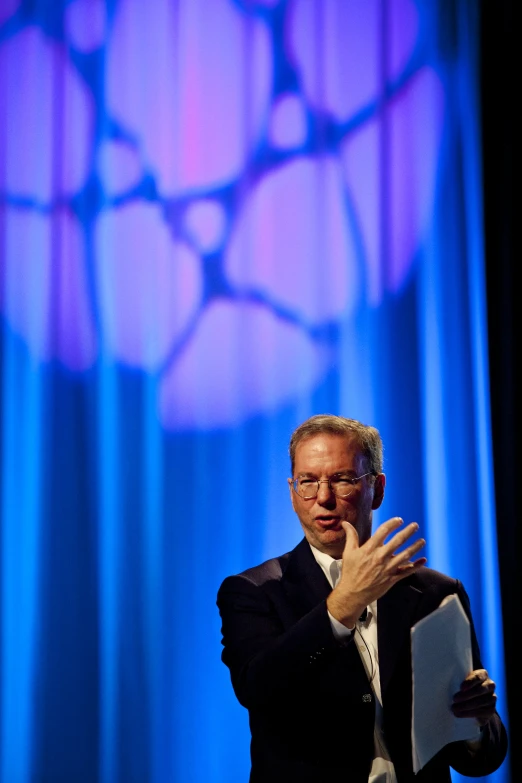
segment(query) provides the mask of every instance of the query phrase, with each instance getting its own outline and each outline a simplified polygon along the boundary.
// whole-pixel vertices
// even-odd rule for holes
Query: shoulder
[[[291,553],[289,552],[277,557],[269,559],[257,566],[250,568],[238,575],[259,586],[268,581],[280,580],[284,572]]]
[[[469,608],[469,598],[465,588],[461,581],[442,572],[431,568],[423,567],[406,580],[411,587],[420,591],[426,598],[430,598],[437,605],[447,596],[453,594],[457,594],[466,610]]]
[[[260,564],[228,577],[221,584],[228,585],[231,581],[235,583],[239,582],[257,587],[271,587],[287,579],[301,579],[307,575],[311,568],[318,567],[307,540],[303,537],[299,543],[289,552],[266,560]]]
[[[280,556],[269,559],[258,565],[236,574],[228,576],[222,581],[217,594],[217,604],[222,615],[230,609],[244,611],[251,610],[255,607],[257,611],[261,606],[266,610],[274,596],[278,596],[282,588],[282,580],[291,552]]]
[[[410,579],[411,584],[425,590],[426,589],[447,590],[450,592],[454,592],[461,588],[461,583],[456,579],[437,570],[426,567],[421,567]]]
[[[267,560],[260,564],[237,574],[228,577],[224,580],[223,585],[231,581],[242,580],[251,584],[257,587],[261,587],[268,582],[279,581],[285,572],[288,561],[292,553],[287,551],[287,553]]]
[[[315,562],[309,546],[304,537],[294,549],[281,555],[266,560],[260,564],[233,575],[227,576],[222,582],[218,591],[218,599],[231,594],[243,594],[247,593],[253,595],[262,593],[273,597],[279,595],[288,579],[299,577],[310,568],[310,560]]]

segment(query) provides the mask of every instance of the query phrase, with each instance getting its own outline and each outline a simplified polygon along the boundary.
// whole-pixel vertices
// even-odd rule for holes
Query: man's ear
[[[291,503],[294,510],[295,511],[294,499],[293,482],[291,478],[288,478],[287,481],[289,486]]]
[[[381,473],[375,477],[374,488],[374,495],[372,503],[372,509],[374,510],[380,507],[383,501],[385,488],[386,480],[385,474]]]

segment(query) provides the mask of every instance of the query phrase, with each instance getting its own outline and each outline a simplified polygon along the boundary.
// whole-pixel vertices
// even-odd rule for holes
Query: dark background
[[[506,677],[509,717],[511,774],[513,783],[522,780],[522,766],[516,746],[520,732],[515,690],[517,655],[514,635],[519,635],[522,591],[521,587],[520,536],[515,497],[522,478],[520,471],[520,451],[516,441],[519,416],[517,406],[520,384],[516,367],[516,354],[521,305],[515,301],[517,295],[513,241],[513,203],[512,199],[514,106],[519,88],[515,88],[514,69],[515,25],[511,0],[496,0],[481,3],[481,64],[482,129],[487,302],[489,342],[490,384],[496,507],[505,649]]]

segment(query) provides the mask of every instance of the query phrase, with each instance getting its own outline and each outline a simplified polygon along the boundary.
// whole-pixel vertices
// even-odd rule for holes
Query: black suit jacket
[[[222,621],[222,659],[229,669],[236,697],[248,711],[252,739],[250,783],[330,783],[335,780],[351,783],[367,783],[373,756],[374,696],[354,641],[339,645],[333,635],[325,601],[331,589],[305,538],[292,551],[223,581],[216,599]],[[507,734],[498,714],[484,728],[480,750],[473,753],[465,742],[450,743],[415,776],[412,767],[411,726],[412,683],[410,653],[410,628],[437,607],[445,596],[456,592],[472,623],[473,668],[482,668],[468,597],[461,583],[433,570],[424,568],[396,584],[378,603],[378,632],[379,662],[385,739],[401,783],[450,783],[449,766],[469,777],[489,774],[500,766],[507,752]]]

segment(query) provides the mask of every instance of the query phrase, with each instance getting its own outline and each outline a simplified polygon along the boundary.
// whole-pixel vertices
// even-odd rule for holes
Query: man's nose
[[[328,479],[318,481],[318,489],[317,500],[320,504],[324,504],[333,502],[335,505],[335,496],[331,488],[330,483]]]

